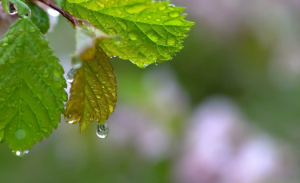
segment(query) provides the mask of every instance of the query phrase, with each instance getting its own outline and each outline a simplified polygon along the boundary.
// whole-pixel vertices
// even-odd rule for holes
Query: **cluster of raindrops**
[[[99,138],[105,138],[107,137],[109,132],[109,128],[107,124],[105,123],[106,124],[97,125],[96,133]]]
[[[20,157],[22,157],[29,153],[29,149],[28,151],[27,149],[23,151],[17,150],[13,150],[12,153],[17,156]]]

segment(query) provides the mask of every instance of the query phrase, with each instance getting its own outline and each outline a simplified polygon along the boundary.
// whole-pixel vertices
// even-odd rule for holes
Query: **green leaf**
[[[59,62],[58,58],[52,55],[52,49],[48,46],[48,42],[35,25],[30,19],[19,19],[8,31],[0,43],[0,136],[1,142],[5,143],[13,150],[20,150],[29,149],[34,145],[36,141],[40,141],[45,137],[49,137],[54,127],[56,129],[61,119],[61,114],[64,110],[64,106],[63,101],[67,101],[67,95],[63,88],[67,86],[63,75],[64,71]]]
[[[98,43],[97,46],[89,49],[84,52],[81,56],[83,63],[81,68],[77,69],[73,83],[70,91],[71,95],[69,100],[66,105],[65,115],[67,122],[73,124],[80,123],[80,131],[82,132],[89,124],[95,120],[100,124],[104,124],[110,114],[113,112],[116,105],[117,95],[117,90],[116,79],[113,73],[113,69],[107,56]]]
[[[17,12],[22,18],[23,16],[27,17],[27,15],[30,15],[30,10],[28,6],[27,7],[26,3],[19,0],[3,0],[1,1],[2,5],[4,11],[9,14],[11,13],[10,10],[9,3],[7,2],[10,2],[14,4],[14,5],[18,7],[17,8],[18,12]]]
[[[42,9],[37,5],[34,3],[29,2],[27,5],[30,7],[31,11],[31,15],[30,17],[32,21],[41,31],[44,35],[47,32],[50,26],[48,14]]]
[[[165,1],[156,2],[152,2],[152,0],[119,0],[114,1],[100,0],[64,0],[62,3],[62,7],[73,15],[77,17],[88,21],[95,26],[110,35],[120,35],[122,42],[118,45],[111,40],[103,40],[100,44],[104,51],[110,56],[116,55],[123,59],[128,59],[140,67],[144,67],[155,62],[162,62],[166,60],[170,60],[171,56],[184,47],[181,44],[183,39],[187,37],[187,33],[194,24],[185,20],[186,14],[181,14],[184,10],[184,8],[174,6]]]

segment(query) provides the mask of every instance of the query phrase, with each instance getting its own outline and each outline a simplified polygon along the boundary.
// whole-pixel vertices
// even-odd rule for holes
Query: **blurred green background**
[[[273,183],[293,183],[300,182],[299,169],[300,117],[300,3],[296,0],[254,0],[250,1],[240,0],[173,0],[174,5],[186,7],[187,19],[197,23],[183,43],[185,47],[171,61],[141,69],[130,62],[115,58],[111,58],[118,85],[118,101],[116,109],[107,122],[110,128],[109,136],[105,139],[100,139],[95,135],[96,124],[91,125],[80,135],[78,126],[66,124],[62,117],[62,122],[50,137],[35,145],[27,156],[21,158],[15,157],[6,145],[0,145],[0,183],[21,183],[41,182],[45,183],[76,182],[96,183],[100,182],[119,183]],[[69,54],[75,50],[74,30],[64,18],[59,17],[57,25],[47,36],[56,56],[60,58],[66,72],[71,69]],[[58,17],[51,17],[53,25]]]

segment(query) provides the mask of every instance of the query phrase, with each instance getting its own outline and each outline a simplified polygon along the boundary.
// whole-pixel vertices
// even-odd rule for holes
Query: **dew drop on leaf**
[[[147,35],[151,40],[155,42],[158,41],[159,38],[157,34],[153,31],[149,31],[147,34]]]
[[[128,27],[126,22],[122,20],[119,20],[118,22],[119,24],[123,29],[124,30],[126,31]]]
[[[9,41],[7,37],[4,37],[2,40],[2,44],[0,46],[5,47],[3,46],[8,46],[9,45]]]
[[[43,76],[46,77],[50,76],[49,75],[49,73],[47,69],[45,69]]]
[[[104,8],[106,6],[102,3],[97,4],[102,8]]]
[[[71,117],[71,115],[67,116],[64,116],[65,121],[70,124],[75,124],[75,121],[77,120],[69,120]]]
[[[27,125],[31,128],[33,127],[32,123],[28,123]]]
[[[48,132],[48,128],[42,128],[42,131],[46,133]]]
[[[30,32],[35,32],[35,29],[32,25],[30,28]]]
[[[113,42],[117,45],[119,45],[121,42],[121,37],[119,35],[115,35],[114,37],[113,35]]]
[[[176,45],[176,41],[175,38],[170,37],[169,39],[168,37],[167,44],[167,45],[171,46],[175,46]]]
[[[147,6],[143,5],[145,4],[140,4],[136,3],[136,4],[126,6],[125,8],[125,12],[127,12],[129,14],[137,14],[141,12],[146,9],[147,9]]]
[[[134,41],[137,40],[138,37],[136,33],[134,32],[130,32],[129,34],[129,38]]]
[[[109,128],[107,124],[105,123],[106,124],[97,125],[96,133],[99,138],[105,138],[107,137],[109,132]]]
[[[172,18],[174,18],[179,17],[179,13],[177,12],[172,12],[168,15]]]
[[[80,58],[76,57],[75,56],[72,60],[72,66],[74,69],[78,69],[78,68],[82,67],[82,60]]]
[[[19,139],[20,140],[25,138],[26,137],[26,133],[24,129],[21,129],[17,130],[15,134],[18,140]]]
[[[161,10],[161,11],[166,9],[166,6],[164,5],[162,6],[161,7],[160,5],[159,10]]]
[[[12,153],[17,156],[20,157],[22,157],[29,153],[29,150],[20,151],[18,150],[13,150]]]
[[[71,83],[74,81],[74,77],[76,73],[76,69],[72,68],[72,70],[71,68],[67,74],[67,80],[70,84]]]

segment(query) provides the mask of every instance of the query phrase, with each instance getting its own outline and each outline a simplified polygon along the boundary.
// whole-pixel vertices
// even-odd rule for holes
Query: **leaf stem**
[[[80,21],[82,23],[87,23],[87,22],[83,20],[79,20],[79,19],[73,16],[69,13],[61,8],[55,4],[50,0],[37,0],[45,4],[59,12],[60,14],[66,18],[72,23],[75,28],[78,26],[78,22]]]

